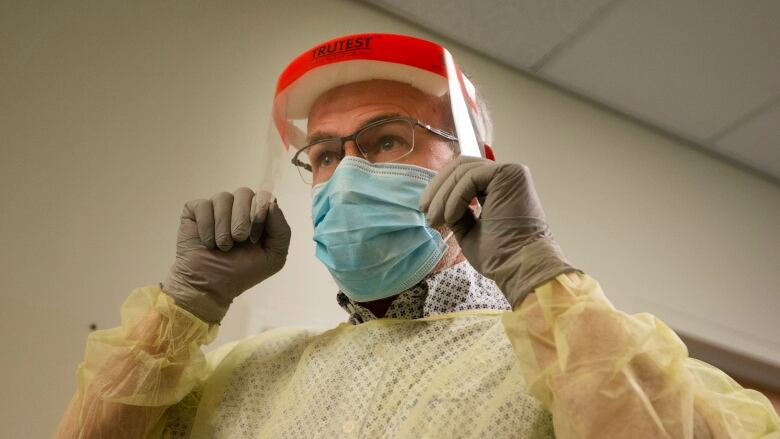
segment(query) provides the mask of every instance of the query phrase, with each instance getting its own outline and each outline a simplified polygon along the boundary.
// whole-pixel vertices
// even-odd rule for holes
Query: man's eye
[[[316,157],[314,163],[319,167],[328,167],[339,162],[341,158],[337,156],[339,155],[333,151],[324,151]]]
[[[378,153],[387,152],[399,147],[406,143],[405,141],[395,136],[383,136],[377,140],[374,146],[374,150]]]

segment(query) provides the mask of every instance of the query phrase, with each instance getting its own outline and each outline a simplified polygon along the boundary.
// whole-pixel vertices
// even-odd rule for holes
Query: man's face
[[[330,138],[347,136],[369,123],[380,118],[399,116],[414,118],[438,128],[451,131],[451,118],[447,107],[442,100],[426,94],[408,85],[393,81],[379,80],[372,80],[342,86],[329,91],[318,98],[313,105],[308,118],[308,137]],[[415,132],[415,146],[411,153],[395,161],[397,163],[413,164],[437,171],[453,158],[454,154],[447,140],[419,128]],[[363,157],[354,143],[350,141],[344,145],[345,155]]]
[[[450,111],[446,101],[426,94],[408,85],[392,81],[372,80],[347,85],[330,90],[318,98],[313,105],[308,118],[308,137],[332,138],[348,136],[367,124],[380,118],[398,116],[415,118],[434,127],[452,132]],[[394,162],[415,165],[438,171],[454,158],[454,153],[449,142],[438,136],[418,128],[415,132],[415,144],[413,152]],[[436,272],[464,260],[462,252],[453,238],[449,243],[448,251],[432,272]],[[350,141],[344,145],[346,156],[363,157],[354,142]],[[438,231],[444,236],[451,235],[445,226],[441,226]]]

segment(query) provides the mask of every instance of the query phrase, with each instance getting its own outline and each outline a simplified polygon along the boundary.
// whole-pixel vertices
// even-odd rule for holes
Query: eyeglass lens
[[[373,163],[385,163],[400,159],[411,152],[414,146],[414,124],[407,120],[391,120],[366,127],[356,134],[355,142],[363,157]],[[298,170],[301,177],[306,183],[318,183],[326,181],[330,178],[343,157],[341,139],[329,139],[311,145],[298,156],[298,160],[312,168],[311,172],[299,166]]]

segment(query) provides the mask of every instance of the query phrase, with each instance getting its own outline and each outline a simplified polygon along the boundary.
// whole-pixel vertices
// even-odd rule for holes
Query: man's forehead
[[[408,113],[417,113],[419,109],[429,106],[431,101],[434,97],[423,92],[407,84],[394,81],[382,80],[370,80],[340,86],[326,92],[315,100],[309,113],[309,119],[323,117],[330,113],[342,113],[360,106],[391,106],[403,109]]]

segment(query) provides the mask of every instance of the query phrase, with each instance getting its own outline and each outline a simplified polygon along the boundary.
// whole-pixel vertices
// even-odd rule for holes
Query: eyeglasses
[[[354,133],[345,137],[322,139],[307,145],[298,150],[291,162],[297,167],[302,179],[307,183],[320,183],[328,180],[333,173],[345,154],[345,142],[353,140],[365,159],[373,163],[383,163],[396,161],[408,155],[414,150],[415,140],[415,127],[422,127],[429,132],[451,141],[458,141],[457,137],[451,133],[431,126],[413,118],[401,117],[394,117],[373,122],[361,128]]]

